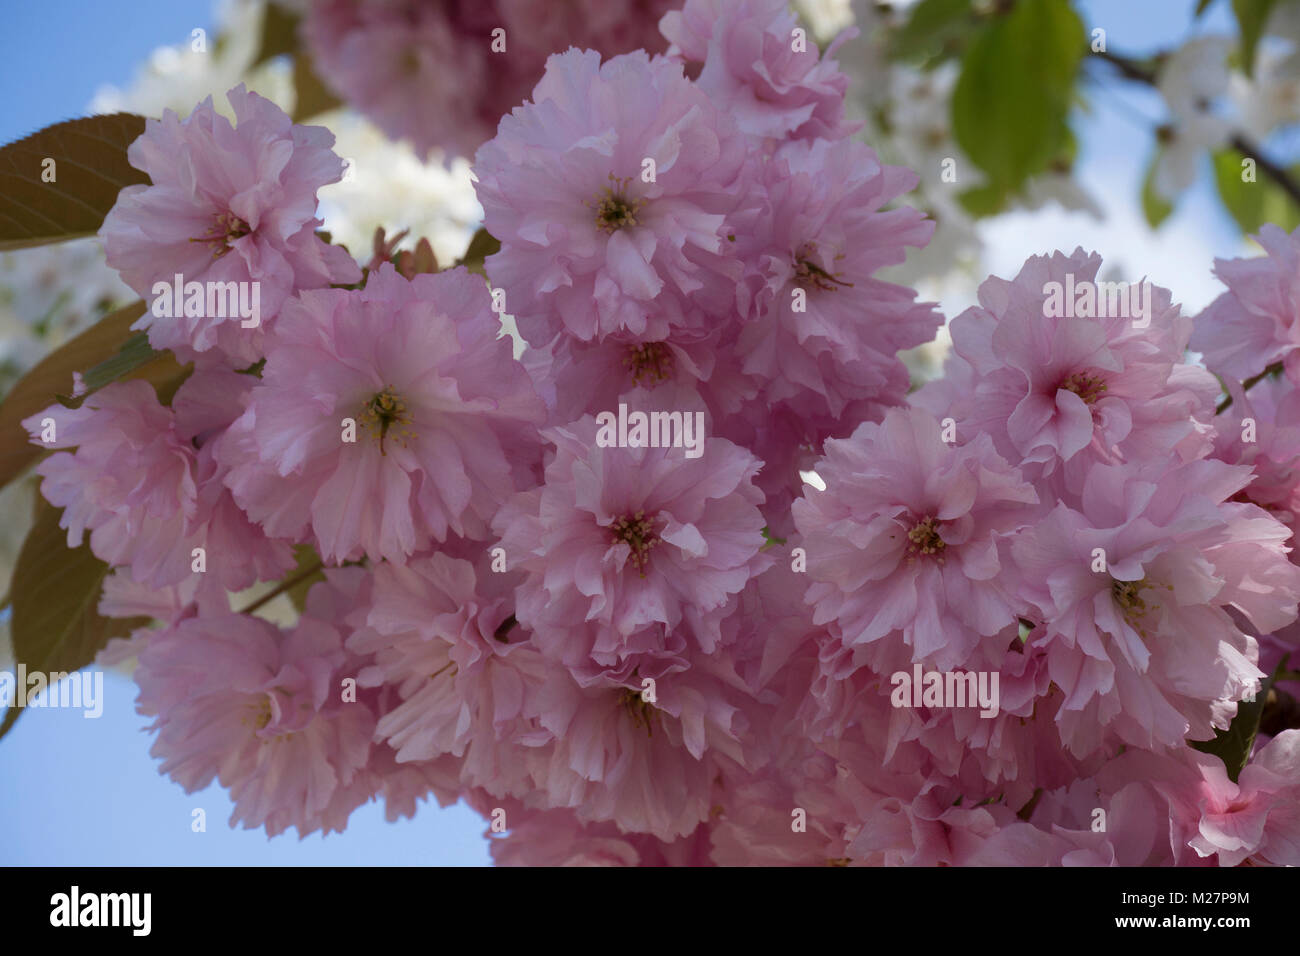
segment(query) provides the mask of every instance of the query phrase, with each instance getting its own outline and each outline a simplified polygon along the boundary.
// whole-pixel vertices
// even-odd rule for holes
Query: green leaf
[[[485,268],[484,263],[486,258],[499,252],[501,247],[500,242],[485,229],[481,228],[473,236],[464,257],[456,261],[456,265],[464,265],[469,271],[485,276]]]
[[[94,235],[98,231],[123,186],[150,183],[147,175],[127,162],[127,147],[145,131],[145,117],[119,113],[67,121],[50,127],[0,149],[0,252]]]
[[[1218,730],[1213,740],[1189,742],[1191,747],[1205,753],[1217,756],[1224,762],[1229,778],[1235,783],[1246,764],[1253,748],[1264,706],[1270,690],[1286,662],[1284,658],[1278,665],[1274,672],[1263,680],[1254,701],[1243,701],[1238,703],[1237,713],[1227,730]]]
[[[325,580],[320,558],[311,545],[297,545],[294,550],[296,566],[285,578],[290,580],[314,567],[316,572],[307,575],[290,587],[286,592],[300,614],[304,609],[308,591],[315,583]]]
[[[1065,0],[1021,0],[1008,14],[991,17],[975,36],[965,54],[951,103],[953,128],[957,142],[976,165],[986,173],[991,188],[1014,194],[1029,177],[1046,169],[1068,144],[1067,121],[1080,61],[1086,49],[1084,25]]]
[[[115,369],[120,378],[148,380],[159,391],[160,401],[167,403],[177,387],[188,373],[188,366],[183,369],[169,352],[154,353],[145,361],[135,363],[135,346],[128,362],[124,360],[122,345],[133,337],[129,326],[144,314],[145,303],[138,302],[113,312],[42,360],[18,381],[0,405],[0,488],[5,485],[40,457],[42,450],[29,442],[27,432],[21,425],[22,420],[50,406],[60,394],[71,392],[74,372],[93,371],[98,382],[106,385],[108,372]],[[80,405],[82,398],[65,403]]]
[[[1008,197],[1006,190],[997,186],[987,184],[982,186],[974,187],[957,195],[957,199],[969,215],[976,218],[981,218],[997,214],[1005,209]]]
[[[1255,52],[1260,37],[1263,33],[1276,0],[1233,0],[1232,5],[1239,27],[1241,51],[1244,69],[1248,77],[1253,76]]]
[[[1160,154],[1157,149],[1149,164],[1143,182],[1141,194],[1141,202],[1144,215],[1149,226],[1153,229],[1158,228],[1161,224],[1172,212],[1173,205],[1155,192],[1154,185],[1155,172]]]
[[[921,0],[912,9],[910,17],[893,38],[889,46],[890,54],[898,59],[913,59],[940,60],[948,58],[952,53],[955,45],[971,33],[972,0]]]
[[[149,345],[147,333],[137,332],[124,342],[116,355],[87,370],[82,377],[87,390],[75,397],[60,394],[55,397],[65,408],[79,408],[88,397],[107,385],[120,380],[142,378],[154,385],[160,404],[169,405],[176,391],[192,370],[192,364],[181,367],[170,351],[158,352]]]
[[[1193,16],[1199,18],[1204,13],[1215,0],[1199,0]]]
[[[96,365],[84,373],[83,379],[88,391],[92,392],[118,379],[159,355],[149,344],[147,333],[139,331],[127,339],[119,349],[118,354]]]
[[[58,526],[63,512],[42,500],[35,524],[22,544],[13,575],[11,633],[15,661],[26,665],[28,671],[72,673],[90,664],[112,636],[123,636],[149,623],[149,618],[111,619],[100,616],[97,607],[108,566],[93,555],[86,541],[78,548],[68,549],[66,532]],[[2,738],[23,710],[12,705],[0,728]]]
[[[274,2],[265,4],[258,52],[249,67],[251,69],[277,56],[294,53],[298,46],[297,37],[298,15]]]
[[[1225,149],[1214,155],[1215,176],[1220,197],[1227,209],[1244,233],[1253,234],[1265,223],[1272,223],[1289,232],[1300,226],[1300,210],[1282,188],[1256,170],[1254,182],[1243,181],[1243,155],[1234,149]]]
[[[296,96],[292,118],[295,123],[300,123],[323,112],[339,107],[343,103],[326,86],[315,71],[310,55],[304,50],[300,50],[294,58],[293,79]]]

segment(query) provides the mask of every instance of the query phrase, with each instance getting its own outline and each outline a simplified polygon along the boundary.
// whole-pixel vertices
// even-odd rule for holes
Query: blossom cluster
[[[188,117],[152,121],[129,155],[152,183],[125,189],[101,230],[109,262],[150,306],[138,326],[194,370],[165,403],[146,381],[114,382],[26,420],[33,441],[55,449],[36,469],[74,547],[83,540],[112,568],[100,610],[157,621],[104,653],[138,656],[139,711],[155,718],[153,754],[188,792],[219,781],[236,805],[231,822],[278,832],[342,831],[356,806],[382,798],[390,819],[414,814],[418,800],[464,801],[507,831],[491,845],[500,864],[1300,864],[1300,729],[1264,728],[1242,773],[1190,745],[1226,729],[1295,648],[1300,578],[1290,542],[1300,520],[1299,236],[1265,229],[1266,260],[1218,264],[1228,292],[1195,320],[1149,282],[1140,315],[1054,306],[1052,290],[1101,287],[1101,258],[1082,250],[1032,257],[1013,279],[988,278],[975,305],[950,321],[954,349],[942,378],[912,393],[900,352],[932,340],[944,316],[877,273],[928,243],[934,224],[903,201],[918,176],[881,162],[845,117],[846,75],[804,33],[782,0],[689,0],[658,20],[664,54],[571,49],[550,56],[530,93],[495,72],[475,118],[411,107],[377,68],[478,74],[451,28],[483,5],[314,4],[309,22],[323,67],[376,84],[356,93],[396,123],[429,118],[474,142],[476,120],[500,119],[473,162],[485,228],[501,244],[480,277],[464,267],[414,274],[376,256],[365,269],[317,233],[316,191],[343,175],[327,129],[294,125],[277,106],[237,86],[232,124],[205,101]],[[260,323],[198,307],[170,318],[151,307],[176,276],[203,284],[260,283]],[[232,592],[280,581],[311,584],[287,627],[232,605]],[[501,1],[510,37],[551,44],[539,9]],[[413,32],[433,45],[406,61],[390,46]],[[520,359],[499,327],[508,311],[526,345]],[[1231,388],[1222,412],[1216,375],[1187,359],[1190,345]],[[324,565],[313,577],[298,573],[304,552]],[[449,132],[409,129],[428,146]],[[359,31],[344,16],[385,18]]]

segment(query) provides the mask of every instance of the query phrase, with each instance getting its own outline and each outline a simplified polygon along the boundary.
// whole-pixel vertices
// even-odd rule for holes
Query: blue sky
[[[188,40],[194,28],[203,28],[211,35],[215,20],[212,0],[131,0],[127,3],[92,0],[43,0],[39,4],[5,0],[5,29],[0,32],[0,86],[5,92],[6,108],[0,115],[0,142],[10,142],[53,123],[83,115],[96,90],[105,83],[127,86],[138,68],[155,48]]]
[[[135,684],[128,677],[105,673],[103,715],[91,720],[74,708],[33,710],[23,714],[0,748],[0,864],[67,865],[330,865],[486,865],[489,861],[484,820],[462,806],[440,809],[434,804],[422,804],[414,819],[386,824],[380,804],[371,803],[353,813],[346,833],[298,839],[294,830],[271,839],[261,830],[233,830],[227,825],[232,806],[224,790],[215,785],[192,796],[157,772],[157,763],[148,753],[152,738],[144,729],[148,722],[134,713]],[[205,810],[207,832],[192,832],[195,808]]]
[[[0,864],[75,865],[138,864],[446,864],[483,865],[489,861],[483,820],[463,807],[423,806],[414,821],[386,824],[376,803],[355,812],[346,834],[297,840],[293,833],[269,840],[262,831],[229,830],[230,802],[218,787],[190,796],[157,773],[144,720],[134,713],[134,684],[126,677],[106,675],[104,715],[88,721],[76,710],[41,710],[25,714],[0,747]],[[1059,211],[1005,218],[987,229],[989,269],[996,274],[1013,274],[1027,255],[1082,244],[1168,287],[1189,306],[1202,307],[1217,288],[1208,273],[1214,256],[1241,255],[1241,239],[1215,201],[1206,175],[1159,233],[1146,231],[1136,202],[1150,147],[1150,127],[1137,119],[1161,115],[1156,97],[1112,84],[1092,98],[1092,111],[1075,125],[1080,139],[1079,177],[1108,213],[1104,224]],[[0,116],[0,142],[8,142],[54,122],[83,114],[95,91],[106,82],[125,87],[154,47],[185,41],[196,26],[211,31],[214,20],[209,0],[134,0],[129,4],[45,0],[41,3],[7,3],[5,29],[0,32],[0,77],[7,109]],[[1089,27],[1105,27],[1111,50],[1140,54],[1185,40],[1194,0],[1096,0],[1081,4]],[[1196,29],[1232,31],[1227,0],[1219,0]],[[207,832],[191,832],[193,809],[206,810]],[[972,303],[944,302],[950,315]]]

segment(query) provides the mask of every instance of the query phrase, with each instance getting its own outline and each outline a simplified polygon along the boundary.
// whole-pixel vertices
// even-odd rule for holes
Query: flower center
[[[620,704],[631,718],[635,726],[643,726],[647,732],[647,736],[652,736],[653,719],[655,715],[655,708],[643,698],[642,692],[625,687],[620,694]]]
[[[1150,609],[1140,594],[1149,585],[1145,578],[1136,581],[1126,581],[1112,580],[1111,589],[1112,598],[1120,609],[1125,619],[1138,633],[1144,639],[1150,637],[1146,628],[1145,616]]]
[[[1075,372],[1066,378],[1057,388],[1075,392],[1088,406],[1094,404],[1108,388],[1105,382],[1099,375],[1091,375],[1084,372]]]
[[[414,437],[414,433],[403,426],[410,425],[412,420],[404,401],[391,385],[386,385],[384,389],[377,393],[364,404],[360,419],[361,424],[379,439],[381,455],[385,455],[384,442],[390,429],[397,425],[397,434],[403,447],[410,438]]]
[[[605,186],[596,201],[596,223],[598,228],[608,233],[612,233],[617,230],[638,225],[637,214],[644,204],[645,199],[630,199],[626,193],[627,186],[631,181],[631,177],[620,179],[610,173],[609,178],[613,186]]]
[[[909,556],[940,554],[946,547],[946,542],[940,537],[938,529],[939,523],[933,516],[929,516],[917,522],[908,533],[908,538],[912,542],[908,549]],[[942,563],[944,559],[940,557],[938,562]]]
[[[1146,612],[1147,606],[1139,594],[1145,585],[1145,578],[1138,581],[1130,581],[1112,580],[1111,589],[1112,597],[1126,616],[1140,616]]]
[[[794,267],[797,284],[805,287],[809,285],[825,291],[835,291],[836,286],[853,287],[851,283],[839,279],[833,274],[827,271],[813,261],[817,253],[816,242],[806,242],[797,249],[794,255]],[[842,255],[835,258],[843,258]]]
[[[408,47],[403,53],[399,61],[399,68],[402,74],[408,77],[414,77],[418,76],[421,66],[421,62],[418,50],[414,47]]]
[[[262,696],[258,701],[250,703],[248,708],[251,712],[251,716],[244,718],[241,722],[246,725],[250,724],[257,730],[263,730],[271,720],[272,714],[271,701],[269,696]]]
[[[227,211],[217,215],[207,233],[200,237],[190,239],[189,241],[205,243],[213,246],[213,258],[218,258],[230,251],[233,242],[240,238],[249,235],[252,231],[248,224],[231,212]]]
[[[653,342],[629,346],[627,356],[624,360],[624,365],[629,368],[633,385],[641,384],[643,379],[651,383],[666,381],[670,378],[674,364],[673,354],[667,344],[662,342]]]
[[[654,528],[654,519],[645,517],[644,511],[639,510],[633,514],[626,514],[614,521],[609,528],[614,543],[622,542],[627,544],[631,551],[628,561],[644,577],[651,550],[661,542]]]

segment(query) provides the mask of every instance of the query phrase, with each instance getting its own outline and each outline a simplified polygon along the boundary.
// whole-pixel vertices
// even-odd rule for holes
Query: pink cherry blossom
[[[1180,746],[1185,738],[1207,739],[1231,720],[1239,702],[1263,676],[1256,666],[1257,641],[1239,628],[1235,614],[1242,614],[1264,633],[1294,621],[1300,590],[1300,569],[1285,559],[1290,531],[1258,507],[1229,500],[1251,480],[1249,469],[1208,459],[1179,465],[1095,465],[1087,475],[1078,512],[1061,503],[1036,527],[1017,537],[1013,547],[1026,595],[1037,607],[1046,627],[1036,642],[1047,649],[1050,675],[1067,697],[1056,717],[1063,742],[1076,754],[1087,754],[1112,737],[1147,750]]]
[[[1216,418],[1214,457],[1230,463],[1251,465],[1255,478],[1239,494],[1238,498],[1262,506],[1294,532],[1300,528],[1300,393],[1289,378],[1271,377],[1257,383],[1248,394],[1233,380],[1226,383],[1234,403]]]
[[[1015,469],[996,454],[987,435],[978,435],[965,444],[949,445],[941,435],[940,423],[920,410],[890,410],[881,424],[863,423],[849,438],[827,440],[825,457],[815,468],[827,487],[823,492],[807,487],[804,497],[794,503],[794,518],[808,556],[808,601],[814,608],[814,623],[834,622],[845,647],[884,641],[876,670],[886,672],[913,661],[926,661],[942,671],[966,662],[981,643],[1000,634],[1020,613],[1009,554],[1010,536],[1034,520],[1038,497]]]
[[[765,138],[810,138],[836,139],[855,131],[844,119],[844,97],[849,82],[832,57],[838,44],[856,35],[856,30],[841,35],[822,58],[814,42],[809,40],[785,0],[687,0],[681,9],[668,12],[660,23],[663,34],[673,43],[668,53],[702,66],[698,80],[699,86],[736,117],[739,128],[749,135]]]
[[[240,507],[276,537],[314,541],[322,557],[337,562],[367,556],[399,560],[453,534],[483,537],[497,508],[527,476],[541,450],[534,431],[545,411],[522,366],[512,358],[509,340],[495,338],[497,325],[486,287],[464,269],[405,280],[386,264],[359,291],[315,290],[291,300],[268,347],[267,363],[242,415],[222,438],[216,456],[229,467],[225,479]]]
[[[1274,363],[1285,362],[1293,378],[1297,378],[1294,355],[1300,339],[1300,232],[1287,233],[1273,224],[1265,224],[1255,238],[1267,254],[1259,259],[1215,259],[1215,275],[1229,287],[1197,317],[1191,347],[1203,353],[1208,367],[1219,374],[1243,380],[1258,374]]]
[[[1222,761],[1215,757],[1199,756],[1197,762],[1202,777],[1197,805],[1200,815],[1195,834],[1188,843],[1201,857],[1216,856],[1219,866],[1236,866],[1248,857],[1279,866],[1300,866],[1300,730],[1287,730],[1258,750],[1235,783],[1229,779]]]
[[[530,101],[503,118],[496,137],[479,149],[474,168],[486,229],[502,243],[501,251],[487,260],[488,276],[506,292],[506,303],[526,341],[544,347],[561,331],[585,341],[624,331],[644,341],[663,341],[671,329],[707,326],[706,316],[730,312],[742,264],[732,256],[727,218],[745,198],[736,181],[745,174],[745,145],[726,116],[669,61],[635,52],[601,63],[598,52],[573,50],[551,57]]]
[[[957,417],[960,432],[988,433],[1001,455],[1021,463],[1032,480],[1051,479],[1054,493],[1076,492],[1090,464],[1154,458],[1175,450],[1185,461],[1208,452],[1216,384],[1210,374],[1183,361],[1192,322],[1179,314],[1166,291],[1151,286],[1146,319],[1123,314],[1093,316],[1073,315],[1073,306],[1052,317],[1047,283],[1059,283],[1062,291],[1096,281],[1102,260],[1079,249],[1069,256],[1058,253],[1030,258],[1013,281],[990,277],[980,288],[980,304],[954,319],[951,326],[955,354],[970,370],[957,372],[968,382],[962,391],[944,390],[941,400],[922,402],[938,415]]]
[[[607,56],[664,45],[655,28],[670,0],[572,0],[559,6],[539,0],[447,0],[439,3],[399,0],[377,3],[364,0],[316,0],[309,5],[302,35],[325,82],[393,139],[407,139],[422,158],[437,149],[446,156],[471,156],[479,145],[491,137],[501,116],[525,100],[543,71],[547,56],[573,46],[595,48]]]
[[[374,658],[358,675],[361,686],[390,686],[396,695],[378,722],[375,733],[393,749],[398,763],[433,760],[448,754],[460,760],[463,781],[499,792],[528,792],[522,748],[550,737],[522,714],[526,694],[532,692],[547,674],[538,654],[514,626],[510,587],[495,597],[489,592],[495,574],[487,570],[480,578],[470,562],[435,553],[402,566],[386,564],[376,569],[372,600],[348,642],[349,649]]]
[[[752,483],[760,463],[749,453],[724,439],[701,436],[698,458],[685,447],[601,447],[606,429],[589,416],[545,434],[556,447],[542,486],[518,495],[500,511],[494,526],[512,566],[526,574],[518,589],[518,618],[533,630],[538,644],[582,674],[591,664],[621,672],[637,662],[684,665],[690,647],[712,654],[721,638],[720,621],[732,610],[731,599],[765,566],[761,494]],[[651,393],[635,392],[629,396],[629,409],[654,409]]]
[[[703,823],[689,836],[667,842],[648,835],[623,831],[614,823],[583,824],[574,812],[569,810],[507,811],[511,826],[509,834],[492,841],[491,850],[494,862],[500,866],[711,866],[709,826]]]
[[[930,341],[942,319],[929,304],[916,303],[914,291],[874,278],[877,270],[904,262],[906,246],[921,247],[927,243],[935,225],[910,206],[881,210],[915,186],[916,175],[900,167],[881,166],[872,150],[858,142],[794,142],[780,149],[763,168],[761,207],[739,217],[737,249],[750,265],[743,293],[751,314],[736,345],[748,371],[764,383],[762,401],[773,406],[810,394],[821,401],[799,410],[839,419],[852,401],[870,399],[886,404],[900,404],[908,389],[908,373],[896,353]]]
[[[317,189],[342,178],[343,161],[330,150],[335,137],[324,128],[293,125],[282,109],[240,85],[226,94],[236,115],[236,125],[215,111],[210,96],[184,120],[168,109],[160,121],[151,120],[127,153],[131,164],[149,175],[152,185],[125,186],[100,230],[109,264],[152,308],[132,327],[147,329],[153,347],[173,350],[185,360],[217,361],[238,369],[261,358],[262,339],[287,298],[298,290],[359,281],[360,270],[344,249],[323,242],[314,232],[323,222],[315,218]],[[260,317],[257,327],[241,327],[246,320],[240,315],[190,315],[181,302],[171,302],[171,317],[159,317],[154,308],[161,287],[171,288],[179,274],[185,283],[258,283]]]
[[[86,397],[78,409],[53,406],[24,421],[33,442],[42,444],[46,420],[54,422],[54,448],[63,449],[38,465],[44,497],[64,510],[60,525],[68,530],[68,546],[77,547],[88,530],[92,553],[112,565],[126,565],[135,581],[154,590],[182,584],[202,573],[203,587],[245,588],[259,580],[276,578],[294,565],[289,545],[270,538],[235,506],[221,481],[221,469],[213,462],[211,439],[236,414],[238,397],[249,377],[219,370],[197,372],[177,392],[174,410],[160,405],[151,385],[141,380],[113,383]],[[207,419],[190,409],[213,389],[222,391],[228,403]]]
[[[140,689],[139,711],[155,717],[156,740],[151,753],[163,761],[160,768],[192,794],[215,780],[228,789],[235,806],[230,823],[263,828],[272,836],[293,825],[302,837],[316,830],[343,831],[350,811],[373,795],[369,786],[353,786],[365,778],[375,718],[363,705],[342,703],[339,688],[348,661],[339,634],[326,626],[306,624],[283,637],[272,624],[244,615],[189,619],[151,637],[141,654],[136,676]]]
[[[559,668],[530,700],[529,707],[541,725],[554,736],[550,745],[530,748],[528,758],[535,787],[547,807],[572,809],[581,822],[612,821],[625,831],[647,834],[668,842],[688,835],[709,818],[714,804],[715,782],[722,768],[748,766],[744,695],[699,668],[657,682],[655,703],[646,701],[646,688],[639,681],[606,679],[581,686]]]

